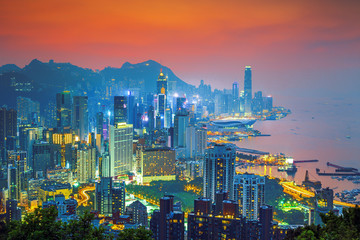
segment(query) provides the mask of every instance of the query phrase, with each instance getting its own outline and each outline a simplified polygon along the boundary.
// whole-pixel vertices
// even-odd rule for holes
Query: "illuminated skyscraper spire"
[[[167,95],[167,87],[168,89],[167,77],[165,75],[162,71],[162,69],[160,69],[160,73],[158,77],[157,84],[157,94],[162,94]]]

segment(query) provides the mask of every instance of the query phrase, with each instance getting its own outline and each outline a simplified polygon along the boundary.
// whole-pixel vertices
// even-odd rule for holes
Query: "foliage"
[[[84,240],[100,240],[113,239],[113,235],[106,235],[104,227],[97,228],[92,225],[93,215],[87,212],[84,215],[80,216],[78,220],[72,220],[67,223],[65,222],[57,221],[57,211],[53,206],[52,208],[40,209],[36,209],[34,213],[27,214],[23,221],[14,221],[0,224],[0,239],[17,240],[21,240],[25,239],[30,240],[44,240],[50,239],[55,240],[59,239]],[[119,234],[119,239],[148,240],[151,235],[151,231],[146,230],[143,228],[135,229],[125,230]]]
[[[143,227],[141,227],[137,229],[126,229],[120,232],[117,239],[120,240],[151,240],[152,238],[152,232],[148,230],[147,230]]]
[[[356,239],[360,239],[360,207],[344,209],[343,214],[344,215],[338,216],[331,212],[327,214],[321,214],[321,218],[324,224],[323,226],[317,225],[312,225],[303,227],[290,231],[287,236],[287,239],[295,239],[299,240],[306,239],[325,239],[329,240],[342,239],[350,239],[354,240]]]

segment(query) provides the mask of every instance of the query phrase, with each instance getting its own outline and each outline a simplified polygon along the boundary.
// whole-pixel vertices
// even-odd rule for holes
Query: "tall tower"
[[[265,204],[264,192],[265,186],[265,177],[251,174],[239,174],[241,175],[236,175],[235,179],[234,188],[234,192],[235,200],[238,202],[241,214],[249,220],[257,220],[259,216],[260,207]]]
[[[245,115],[251,115],[251,111],[252,95],[252,75],[251,66],[246,66],[245,70],[244,85],[244,91],[245,109]]]
[[[127,121],[127,97],[125,96],[114,96],[114,123],[115,127],[118,123],[126,123]]]
[[[232,86],[232,93],[233,99],[238,99],[239,97],[239,84],[238,82],[234,82]]]
[[[81,140],[85,140],[88,134],[88,97],[86,96],[74,96],[73,98],[72,127],[76,132],[76,135],[80,137]]]
[[[60,93],[57,93],[56,97],[57,117],[57,127],[64,128],[62,127],[67,127],[71,126],[72,122],[71,119],[72,105],[72,101],[70,91],[64,91]]]
[[[233,200],[234,188],[235,162],[236,155],[234,150],[222,144],[216,144],[213,148],[207,149],[204,164],[204,197],[215,201],[216,192],[227,192],[230,200]]]
[[[6,150],[10,150],[9,149],[10,146],[7,146],[8,140],[12,138],[16,138],[17,134],[17,114],[16,110],[11,109],[7,110],[6,108],[0,108],[0,159],[0,163],[5,164],[7,159],[6,154]]]
[[[157,84],[157,94],[162,94],[167,95],[168,87],[167,78],[162,71],[162,70],[161,68],[160,73],[158,77]]]

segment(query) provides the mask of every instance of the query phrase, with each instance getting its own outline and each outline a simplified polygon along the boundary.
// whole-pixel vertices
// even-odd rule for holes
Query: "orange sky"
[[[299,87],[299,80],[308,78],[328,78],[325,74],[342,74],[333,72],[335,68],[347,72],[355,72],[350,77],[356,79],[360,63],[360,1],[353,0],[334,1],[330,0],[308,1],[247,1],[184,0],[180,1],[133,1],[111,0],[103,1],[85,0],[81,1],[73,0],[16,0],[8,1],[0,0],[0,64],[14,63],[22,67],[34,58],[44,61],[52,59],[58,62],[70,62],[76,65],[98,69],[108,66],[120,67],[125,61],[134,63],[150,59],[155,60],[173,69],[177,75],[186,81],[196,84],[202,79],[218,87],[224,87],[224,81],[230,85],[234,81],[242,82],[244,65],[252,65],[258,80],[254,87],[264,88],[287,80],[290,88]],[[288,79],[305,71],[309,73],[294,80]]]

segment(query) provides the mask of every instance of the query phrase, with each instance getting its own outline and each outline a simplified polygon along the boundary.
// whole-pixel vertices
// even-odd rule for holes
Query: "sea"
[[[305,160],[318,159],[320,162],[310,163],[302,163],[296,164],[298,169],[295,175],[289,175],[285,172],[278,172],[275,167],[263,166],[249,168],[245,171],[254,173],[265,174],[294,181],[298,184],[301,184],[305,177],[306,170],[308,169],[310,180],[321,181],[323,187],[328,187],[334,189],[334,192],[340,192],[346,190],[359,189],[360,185],[348,180],[341,180],[334,179],[330,176],[319,176],[316,172],[316,168],[328,172],[334,172],[335,168],[327,166],[327,162],[346,167],[352,167],[360,170],[360,98],[340,98],[336,97],[290,98],[289,97],[282,99],[282,106],[289,109],[293,112],[284,118],[279,120],[257,121],[253,126],[253,128],[271,136],[253,137],[236,142],[236,146],[273,153],[283,153],[287,156],[292,157],[296,160]]]

